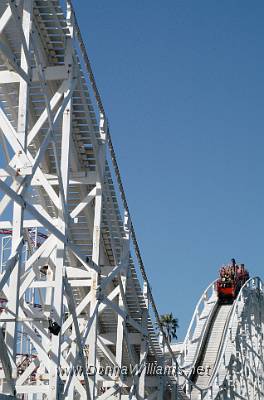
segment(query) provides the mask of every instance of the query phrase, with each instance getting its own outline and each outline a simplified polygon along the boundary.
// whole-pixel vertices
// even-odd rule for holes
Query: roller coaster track
[[[190,380],[186,383],[186,379],[180,378],[180,384],[186,397],[193,400],[204,399],[239,399],[250,400],[256,399],[260,400],[264,398],[263,366],[263,351],[264,297],[262,281],[258,278],[251,278],[242,288],[235,302],[231,305],[227,304],[219,305],[214,287],[214,282],[206,289],[197,305],[186,336],[179,359],[179,365],[185,372]]]
[[[213,284],[206,290],[197,306],[178,360],[163,331],[138,244],[116,158],[107,117],[80,31],[72,2],[68,0],[1,0],[0,5],[0,225],[1,248],[0,293],[0,399],[48,400],[95,399],[209,399],[222,398],[261,399],[263,391],[262,374],[262,325],[263,293],[261,281],[257,278],[249,281],[242,289],[237,300],[228,313],[218,306]],[[147,373],[148,366],[173,367],[176,372],[170,375]],[[202,377],[197,372],[198,363],[211,362],[210,376]],[[158,341],[158,332],[163,335],[164,347]],[[170,356],[166,360],[164,348]]]
[[[5,157],[0,169],[0,189],[3,195],[0,201],[1,233],[10,232],[3,240],[11,242],[9,254],[1,267],[0,287],[2,303],[0,321],[0,394],[15,398],[32,399],[105,399],[114,397],[125,399],[163,399],[176,382],[175,378],[162,379],[158,376],[146,376],[144,365],[154,363],[163,365],[164,359],[156,330],[156,324],[162,329],[139,249],[114,151],[107,119],[77,22],[72,3],[53,0],[2,0],[0,4],[0,110],[1,158]],[[41,241],[31,241],[33,229]]]

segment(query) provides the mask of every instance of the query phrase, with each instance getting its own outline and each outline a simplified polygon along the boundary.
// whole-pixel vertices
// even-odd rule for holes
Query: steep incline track
[[[213,282],[202,296],[195,310],[179,359],[179,365],[187,374],[194,384],[186,383],[185,378],[180,378],[180,386],[190,400],[202,399],[211,400],[220,398],[252,400],[264,398],[263,368],[264,342],[263,344],[264,306],[263,284],[259,278],[251,278],[243,287],[233,305],[218,305]],[[197,370],[199,366],[205,369]]]
[[[151,399],[165,399],[175,382],[175,377],[161,381],[159,376],[147,377],[143,368],[146,363],[163,364],[163,356],[156,330],[156,323],[162,329],[139,249],[111,139],[108,122],[90,65],[71,0],[1,0],[0,8],[0,230],[9,232],[10,248],[0,269],[0,300],[7,306],[0,312],[0,321],[5,335],[0,344],[0,393],[27,400],[33,398],[55,400],[59,398],[71,400],[119,397],[125,399],[135,396]],[[109,373],[88,376],[87,365],[104,369],[108,368]],[[28,238],[34,229],[44,240],[34,246]],[[131,368],[137,366],[141,373],[127,375]],[[82,373],[72,374],[80,366]],[[30,249],[25,258],[25,246]],[[22,351],[16,351],[18,342]]]
[[[209,383],[211,374],[215,365],[217,359],[217,355],[220,347],[225,325],[233,305],[225,305],[220,305],[216,308],[207,333],[204,339],[204,342],[202,346],[201,353],[198,359],[196,366],[196,372],[194,375],[193,380],[196,385],[203,389],[207,387]],[[199,399],[199,392],[197,389],[193,389],[192,394],[192,399]],[[197,369],[201,365],[205,370],[205,372],[202,370],[200,374],[197,373]]]

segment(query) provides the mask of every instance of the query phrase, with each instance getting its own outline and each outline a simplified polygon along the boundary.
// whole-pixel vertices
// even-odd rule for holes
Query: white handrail
[[[236,314],[236,310],[238,306],[240,301],[242,301],[243,296],[246,288],[250,288],[252,283],[257,282],[257,288],[263,291],[263,283],[259,277],[253,277],[248,280],[242,287],[232,307],[232,310],[229,316],[225,326],[221,341],[220,346],[215,364],[213,369],[211,378],[209,382],[209,386],[203,389],[203,393],[208,394],[208,391],[212,391],[215,384],[220,388],[221,384],[216,382],[218,378],[217,374],[219,369],[228,344],[228,331],[233,328],[234,321]]]
[[[191,387],[198,389],[201,397],[201,399],[205,399],[209,400],[213,399],[214,388],[218,388],[220,391],[222,386],[221,382],[218,382],[218,372],[229,341],[228,333],[230,329],[234,328],[235,319],[237,312],[236,312],[239,304],[242,300],[245,294],[245,289],[255,287],[263,293],[263,283],[259,277],[251,278],[242,286],[229,314],[228,318],[225,325],[221,340],[220,345],[210,381],[208,387],[204,388],[199,387],[188,379],[186,375],[184,377],[186,380],[186,393],[191,396]],[[215,281],[211,283],[203,293],[196,306],[190,323],[187,332],[183,345],[184,356],[187,345],[189,341],[190,342],[192,338],[191,332],[196,319],[199,314],[199,310],[202,304],[205,304],[208,292],[215,287]],[[196,361],[197,355],[197,351],[200,351],[200,347],[203,340],[211,313],[208,316],[207,322],[203,325],[203,330],[200,336],[200,344],[196,349],[194,358]],[[178,356],[181,357],[182,353]]]
[[[211,290],[212,290],[212,294],[214,293],[216,280],[215,280],[205,289],[196,306],[190,323],[182,346],[184,352],[184,356],[186,356],[186,351],[188,343],[192,340],[192,336],[191,333],[196,322],[196,319],[199,314],[199,310],[202,304],[206,305],[205,304],[208,300],[209,296],[208,295]],[[204,329],[201,335],[201,339],[204,332]],[[178,356],[182,358],[182,353]]]

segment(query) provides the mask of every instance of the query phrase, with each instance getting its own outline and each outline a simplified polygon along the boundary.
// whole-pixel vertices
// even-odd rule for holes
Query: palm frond
[[[179,324],[178,319],[174,317],[172,313],[167,313],[169,314],[164,314],[160,316],[160,321],[168,341],[171,342],[173,338],[174,339],[177,339],[177,335],[176,332],[178,327],[179,329]]]

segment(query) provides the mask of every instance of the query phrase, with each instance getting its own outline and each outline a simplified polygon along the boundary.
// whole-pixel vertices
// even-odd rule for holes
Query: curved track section
[[[179,360],[180,367],[186,370],[188,366],[188,377],[194,384],[186,383],[182,377],[180,383],[188,398],[193,400],[204,399],[242,399],[246,400],[263,399],[264,395],[263,378],[263,338],[264,306],[263,283],[259,278],[251,278],[243,287],[233,305],[217,305],[216,296],[213,288],[214,284],[210,285],[212,292],[211,296],[205,301],[200,300],[198,304],[204,303],[204,311],[198,315],[196,310],[184,343],[189,343],[188,349],[197,349],[186,355],[186,346],[182,351]],[[191,329],[195,333],[190,336]]]

